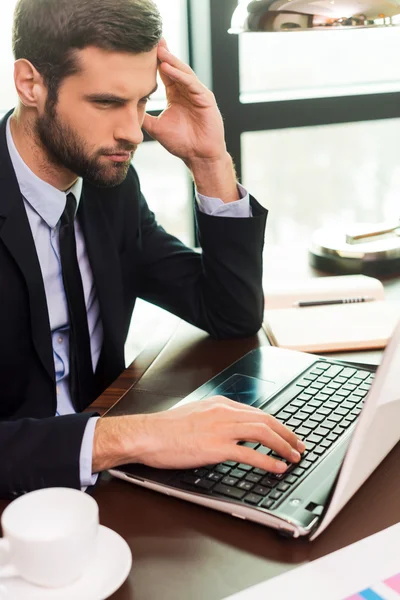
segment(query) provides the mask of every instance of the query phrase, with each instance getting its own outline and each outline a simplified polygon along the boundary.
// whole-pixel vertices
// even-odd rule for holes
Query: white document
[[[358,593],[369,588],[380,593],[382,598],[389,600],[400,597],[399,579],[400,571],[400,522],[398,524],[326,556],[229,597],[230,600],[345,600],[352,596],[356,599]],[[397,574],[397,590],[390,586],[388,580],[392,580]]]

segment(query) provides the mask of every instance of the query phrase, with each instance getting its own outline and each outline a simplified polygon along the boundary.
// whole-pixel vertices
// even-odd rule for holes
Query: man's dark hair
[[[79,72],[79,65],[76,59],[76,51],[92,46],[111,51],[129,52],[135,54],[152,50],[158,43],[162,34],[162,23],[159,11],[153,0],[19,0],[15,9],[13,31],[13,50],[15,59],[28,59],[43,77],[48,90],[48,104],[56,105],[60,85],[67,76]]]

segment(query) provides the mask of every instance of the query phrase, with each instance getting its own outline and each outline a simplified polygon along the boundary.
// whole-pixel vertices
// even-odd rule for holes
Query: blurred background
[[[225,121],[228,148],[234,158],[239,178],[248,190],[270,211],[267,234],[268,244],[307,245],[314,230],[319,227],[359,221],[375,222],[399,217],[400,167],[400,27],[339,31],[308,31],[289,34],[246,33],[239,36],[228,34],[232,14],[241,0],[156,0],[164,19],[164,32],[171,50],[193,67],[203,82],[213,89]],[[189,245],[195,245],[192,183],[185,165],[147,137],[134,158],[146,198],[163,226]],[[0,112],[4,113],[15,105],[11,43],[12,14],[17,0],[3,0],[0,27]],[[161,86],[148,107],[152,114],[158,115],[165,105],[164,91]]]
[[[165,36],[172,51],[193,66],[202,80],[213,89],[225,120],[228,147],[234,158],[241,181],[270,212],[268,238],[270,243],[307,243],[313,230],[321,226],[360,221],[377,221],[399,217],[400,161],[400,27],[339,31],[309,31],[284,34],[245,33],[240,36],[227,34],[234,10],[242,0],[156,0],[164,19]],[[193,192],[190,178],[184,165],[155,142],[148,139],[138,151],[135,160],[146,198],[165,228],[189,244],[195,244],[193,220]],[[11,23],[16,0],[4,0],[0,25],[0,113],[15,105],[11,43]],[[153,114],[159,114],[165,104],[164,90],[161,85],[149,106]]]

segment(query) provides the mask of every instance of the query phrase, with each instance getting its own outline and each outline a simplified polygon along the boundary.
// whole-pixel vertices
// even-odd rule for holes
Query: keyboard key
[[[223,464],[227,466],[234,467],[238,464],[237,463],[233,461],[225,461]]]
[[[276,489],[282,492],[283,492],[287,491],[290,487],[289,483],[288,483],[284,481],[278,485]]]
[[[271,490],[271,488],[263,486],[255,486],[252,492],[263,497],[267,496],[267,495]]]
[[[350,391],[342,388],[336,392],[337,395],[342,397],[344,398],[350,395],[351,393]]]
[[[341,384],[333,381],[331,383],[327,385],[327,389],[329,388],[334,390],[338,390],[341,386]]]
[[[318,427],[318,422],[310,419],[306,420],[308,421],[303,422],[303,427],[313,430]],[[296,432],[297,434],[297,431]]]
[[[320,445],[316,447],[313,452],[318,455],[322,455],[326,450],[326,448]]]
[[[339,436],[336,434],[332,432],[327,436],[327,438],[328,440],[333,442],[337,440]]]
[[[309,415],[314,413],[316,409],[315,407],[310,405],[311,404],[306,404],[308,405],[303,406],[302,411],[302,413],[306,413]],[[300,424],[303,421],[299,421]]]
[[[272,488],[276,486],[278,482],[276,480],[269,476],[268,476],[264,478],[260,481],[261,485],[267,487]]]
[[[247,464],[241,463],[236,467],[239,469],[245,471],[250,471],[254,468],[252,466]]]
[[[319,382],[324,383],[328,383],[332,380],[330,378],[324,375],[321,375],[318,379]]]
[[[325,371],[325,370],[329,369],[329,363],[322,362],[318,362],[313,368],[319,370]]]
[[[240,489],[242,489],[248,491],[252,490],[254,486],[255,485],[250,482],[245,480],[241,480],[237,485],[236,487]]]
[[[294,418],[291,418],[290,420],[286,422],[286,426],[291,427],[296,427],[300,425],[301,425],[302,421],[298,419]]]
[[[240,500],[246,495],[246,491],[239,489],[236,487],[232,487],[224,485],[224,484],[219,483],[214,487],[213,492],[215,492],[228,497]]]
[[[278,500],[281,496],[283,492],[276,490],[275,490],[270,493],[269,498],[273,500]]]
[[[321,425],[317,427],[317,428],[314,432],[315,435],[320,436],[323,438],[324,437],[328,435],[330,431],[331,430],[327,428],[323,425]],[[325,425],[325,422],[324,423]]]
[[[257,475],[261,475],[262,476],[266,475],[267,471],[263,470],[264,469],[254,468],[252,472]]]
[[[344,416],[348,414],[349,410],[348,408],[338,407],[335,411],[336,414],[339,414]]]
[[[217,482],[221,480],[223,476],[222,474],[215,472],[210,472],[207,477],[209,479],[215,482]]]
[[[249,493],[251,494],[246,495],[244,499],[245,502],[253,505],[257,505],[262,499],[262,496],[258,495],[254,493]]]
[[[357,372],[356,369],[348,367],[347,367],[342,370],[341,375],[347,378],[349,378],[351,377]]]
[[[244,477],[246,475],[246,471],[240,470],[236,468],[230,472],[230,476],[233,477],[240,479]]]
[[[318,461],[319,456],[312,452],[308,452],[310,453],[307,453],[306,458],[309,462],[314,463],[317,459]]]
[[[338,423],[344,418],[342,417],[344,416],[333,413],[331,415],[327,417],[327,420],[332,421],[336,423]]]
[[[340,426],[336,426],[334,430],[333,429],[333,433],[335,433],[339,435],[339,436],[343,434],[342,433],[346,430],[344,428]]]
[[[251,472],[246,475],[245,479],[253,483],[257,483],[261,480],[262,476],[260,475],[255,474],[254,472]]]
[[[235,486],[236,484],[239,480],[237,478],[229,477],[231,476],[227,476],[222,479],[222,483],[229,486]]]
[[[360,371],[360,370],[356,372],[356,377],[361,379],[363,380],[369,377],[370,376],[370,372],[366,371]]]
[[[301,428],[296,429],[296,434],[301,437],[305,437],[309,434],[311,430],[310,429],[303,426],[299,427]]]
[[[325,440],[322,440],[320,445],[323,447],[328,448],[332,445],[333,442],[327,439],[323,439]]]
[[[276,416],[276,418],[282,422],[284,422],[290,419],[292,415],[291,414],[291,413],[285,411],[285,410],[281,410]]]
[[[324,406],[321,406],[316,412],[317,414],[321,414],[325,416],[330,414],[332,411],[332,409],[330,409]]]
[[[208,479],[199,479],[194,485],[199,488],[207,490],[209,490],[213,487],[215,483],[212,481]]]
[[[312,466],[312,462],[306,459],[305,459],[301,461],[300,466],[305,469],[307,469]]]
[[[306,380],[312,381],[316,380],[319,375],[311,372],[310,373],[304,376],[303,379]]]
[[[307,401],[311,399],[312,398],[312,394],[306,392],[302,392],[297,396],[296,400],[291,403],[295,406],[294,402],[297,401]]]
[[[329,397],[330,394],[324,392],[320,392],[315,396],[315,400],[317,401],[321,401],[325,402]]]
[[[215,469],[215,471],[224,475],[228,474],[230,472],[231,468],[231,467],[228,466],[223,464],[219,464]]]
[[[324,402],[316,397],[309,401],[310,402],[306,405],[312,407],[319,408],[323,403]]]
[[[338,365],[330,365],[328,369],[328,370],[325,371],[325,375],[330,377],[334,377],[336,376],[343,371],[343,367],[342,367]]]
[[[191,474],[187,473],[189,474],[185,474],[182,478],[182,482],[186,483],[187,484],[193,485],[200,479],[198,476]]]
[[[307,441],[314,443],[318,443],[317,444],[323,439],[322,436],[318,435],[317,435],[314,433],[307,438]]]
[[[305,471],[301,466],[297,466],[292,472],[292,474],[298,477],[303,475],[305,472]]]
[[[341,375],[338,376],[334,378],[334,382],[339,383],[341,384],[346,383],[348,378]]]
[[[208,470],[204,468],[198,468],[193,470],[193,474],[197,476],[198,477],[202,477],[208,474]]]
[[[271,509],[274,503],[274,501],[270,499],[266,499],[260,506],[266,509]]]
[[[298,398],[294,400],[291,402],[292,406],[295,406],[300,407],[304,406],[305,402],[305,400],[301,400],[299,396]]]
[[[318,423],[322,422],[325,418],[325,415],[317,414],[319,413],[314,413],[314,414],[309,416],[310,420],[316,421]]]
[[[287,476],[284,481],[290,485],[296,482],[298,478],[295,475],[291,474]]]

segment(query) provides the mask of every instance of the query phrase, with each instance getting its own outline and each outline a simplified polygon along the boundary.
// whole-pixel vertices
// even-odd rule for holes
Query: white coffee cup
[[[94,555],[99,524],[99,512],[97,503],[92,497],[80,491],[66,488],[48,488],[29,493],[20,497],[7,506],[2,515],[1,522],[4,538],[0,540],[0,563],[7,566],[0,567],[0,575],[20,576],[29,582],[41,586],[51,588],[63,587],[77,580],[83,573]]]

